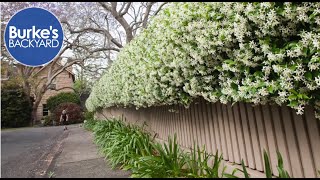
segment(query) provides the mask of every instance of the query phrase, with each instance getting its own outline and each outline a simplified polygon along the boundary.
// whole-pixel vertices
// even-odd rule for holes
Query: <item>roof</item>
[[[72,76],[73,81],[75,81],[75,74],[67,68],[65,69],[63,69],[69,72]],[[44,69],[45,69],[46,66],[42,66],[42,68],[40,65],[41,68],[38,72],[37,71],[35,75],[42,71]],[[57,64],[63,67],[63,66],[58,60]]]

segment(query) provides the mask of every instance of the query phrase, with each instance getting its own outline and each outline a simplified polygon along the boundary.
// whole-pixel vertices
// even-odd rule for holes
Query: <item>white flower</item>
[[[316,76],[318,77],[315,77],[315,82],[319,87],[320,85],[320,76]]]
[[[301,105],[300,104],[297,108],[297,112],[295,112],[299,115],[302,115],[304,111],[304,107]]]

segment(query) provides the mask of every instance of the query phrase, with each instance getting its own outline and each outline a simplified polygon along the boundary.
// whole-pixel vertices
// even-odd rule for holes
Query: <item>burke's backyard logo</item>
[[[63,40],[63,32],[62,27],[58,19],[50,12],[46,10],[41,8],[34,8],[30,8],[24,9],[15,14],[9,21],[6,27],[5,32],[5,41],[6,47],[8,51],[14,59],[23,64],[29,66],[38,66],[43,65],[51,61],[56,57],[60,50],[62,46]]]

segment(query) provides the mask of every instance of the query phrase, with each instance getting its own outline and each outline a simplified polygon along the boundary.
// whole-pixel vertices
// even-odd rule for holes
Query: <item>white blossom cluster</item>
[[[219,101],[223,103],[240,101],[261,104],[274,102],[280,105],[284,104],[296,109],[297,114],[303,114],[305,105],[313,105],[317,111],[320,97],[320,3],[316,2],[213,2],[179,2],[171,4],[153,19],[149,27],[122,49],[113,65],[106,71],[104,75],[95,85],[89,98],[86,103],[87,108],[91,111],[101,108],[120,105],[125,106],[147,107],[160,105],[181,104],[188,106],[193,98],[202,97],[211,102]]]

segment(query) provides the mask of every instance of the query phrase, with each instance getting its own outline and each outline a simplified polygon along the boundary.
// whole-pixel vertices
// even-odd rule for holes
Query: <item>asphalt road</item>
[[[43,127],[27,128],[23,128],[4,130],[1,131],[1,178],[8,178],[6,177],[15,178],[27,178],[38,177],[37,175],[45,170],[47,162],[46,158],[50,152],[55,146],[59,142],[63,139],[68,135],[67,131],[64,132],[62,126],[56,126],[52,127]]]

